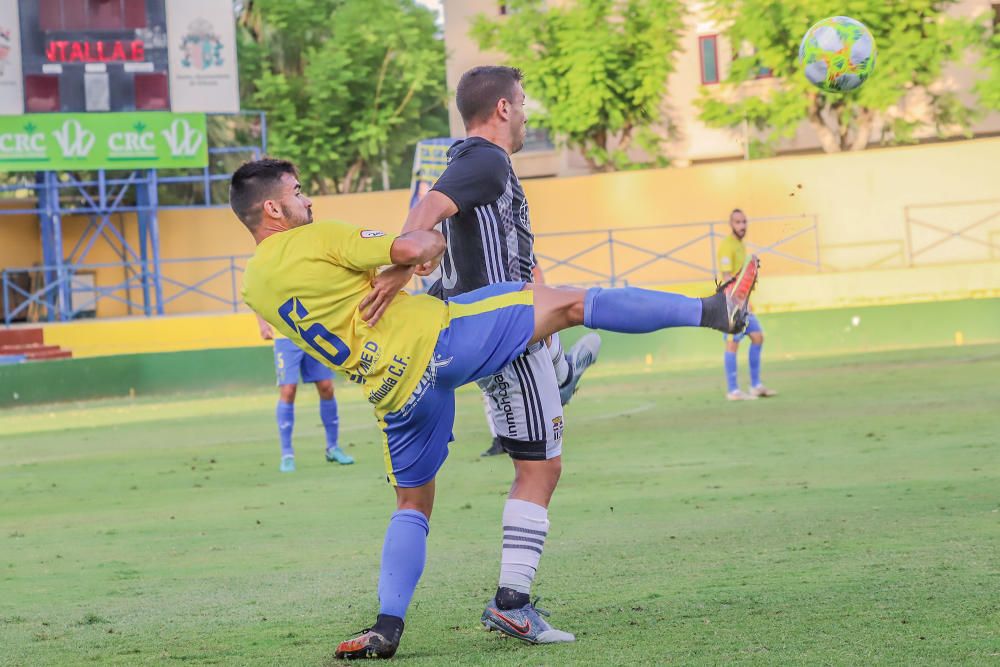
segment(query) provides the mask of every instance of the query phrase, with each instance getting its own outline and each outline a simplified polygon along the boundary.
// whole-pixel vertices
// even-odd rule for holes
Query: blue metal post
[[[42,263],[46,268],[54,265],[52,249],[51,221],[52,213],[49,192],[48,172],[38,172],[35,179],[36,183],[36,195],[38,200],[39,220],[39,226],[42,248]],[[45,291],[46,316],[49,321],[53,320],[55,309],[52,292]],[[56,280],[54,274],[47,268],[43,272],[43,289]]]
[[[158,225],[158,195],[157,174],[156,170],[149,170],[147,184],[149,200],[149,208],[148,229],[150,244],[150,250],[153,268],[152,277],[153,288],[156,298],[156,312],[159,316],[164,314],[163,298],[160,261],[160,247]]]
[[[146,316],[152,315],[152,304],[150,288],[150,282],[151,274],[149,260],[149,247],[150,187],[150,174],[148,170],[136,185],[137,222],[138,226],[138,237],[141,265],[141,282],[143,298],[143,309]]]
[[[8,294],[8,273],[5,269],[2,273],[3,305],[4,321],[5,324],[9,325],[11,321]]]
[[[40,229],[42,238],[43,262],[46,267],[44,272],[46,315],[48,322],[57,319],[68,319],[68,297],[63,264],[63,242],[60,211],[58,177],[56,172],[40,172],[36,178],[38,196],[40,200]]]
[[[50,194],[53,213],[51,223],[53,249],[57,278],[59,282],[59,312],[61,320],[66,321],[72,319],[70,295],[70,283],[68,279],[63,256],[63,233],[61,225],[61,210],[58,177],[55,172],[47,172],[50,180]]]

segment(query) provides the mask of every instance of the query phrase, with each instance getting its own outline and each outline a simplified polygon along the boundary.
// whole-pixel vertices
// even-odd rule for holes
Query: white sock
[[[549,526],[546,508],[530,502],[516,499],[508,499],[505,504],[503,515],[503,542],[499,586],[509,588],[525,594],[529,593],[543,549]]]
[[[570,368],[559,337],[559,333],[554,333],[551,337],[548,348],[556,374],[557,382],[559,386],[563,385],[569,377],[570,373]]]

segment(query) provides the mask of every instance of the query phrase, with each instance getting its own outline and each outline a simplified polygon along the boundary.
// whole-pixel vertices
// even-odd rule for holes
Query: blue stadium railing
[[[711,280],[717,277],[716,252],[719,241],[728,234],[728,224],[722,220],[687,224],[542,234],[536,235],[536,254],[549,282],[588,285],[622,286]],[[85,265],[62,264],[6,269],[0,273],[4,321],[6,325],[30,315],[31,320],[68,320],[93,313],[101,301],[122,303],[124,314],[148,314],[136,308],[129,292],[144,286],[143,266],[128,261]],[[164,313],[169,305],[171,313],[244,310],[238,289],[248,255],[223,256],[159,260],[160,291],[157,295],[156,310]],[[753,220],[757,237],[770,239],[762,244],[748,243],[748,249],[769,260],[771,266],[781,261],[787,270],[813,274],[821,269],[816,216],[788,216]],[[121,269],[124,278],[106,286],[84,283],[79,276],[98,270],[106,272]],[[36,288],[18,285],[15,276],[31,273],[50,278]],[[648,271],[659,265],[670,268],[659,274],[671,277],[651,279]],[[52,292],[60,292],[65,298],[52,300]]]

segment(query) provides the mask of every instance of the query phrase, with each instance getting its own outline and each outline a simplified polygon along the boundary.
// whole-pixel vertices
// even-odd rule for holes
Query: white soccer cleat
[[[566,405],[577,391],[579,381],[586,370],[597,361],[601,347],[601,338],[597,333],[591,332],[581,337],[572,347],[566,356],[570,369],[570,375],[566,382],[559,388],[562,405]]]
[[[776,396],[778,392],[775,391],[768,388],[763,385],[758,385],[751,388],[750,393],[752,397],[759,398],[763,398]]]
[[[756,400],[758,396],[751,394],[746,393],[738,389],[733,391],[726,394],[727,400],[732,401],[741,401]]]

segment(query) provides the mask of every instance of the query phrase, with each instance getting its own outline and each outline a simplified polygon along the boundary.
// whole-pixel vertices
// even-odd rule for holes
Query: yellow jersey
[[[308,354],[362,386],[370,402],[386,413],[402,408],[422,378],[441,331],[447,324],[447,305],[430,296],[412,296],[400,291],[374,328],[363,321],[358,305],[369,292],[378,267],[391,264],[390,247],[397,236],[338,222],[318,222],[272,235],[261,242],[246,267],[243,282],[243,297],[248,306]]]
[[[727,273],[731,275],[738,273],[745,263],[746,255],[746,251],[742,240],[730,233],[720,244],[717,252],[718,270],[720,274]]]

